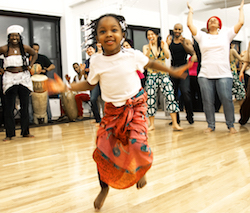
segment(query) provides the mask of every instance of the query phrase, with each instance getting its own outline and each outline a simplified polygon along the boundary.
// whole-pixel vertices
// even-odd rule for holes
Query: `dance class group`
[[[250,99],[249,95],[250,83],[246,77],[250,74],[249,68],[250,60],[250,42],[247,50],[239,53],[235,50],[232,41],[244,24],[244,0],[242,0],[239,9],[238,21],[226,31],[220,31],[223,26],[221,19],[216,16],[210,17],[203,29],[197,29],[193,22],[193,7],[187,2],[188,11],[187,25],[192,35],[192,41],[182,36],[183,25],[179,23],[174,24],[173,33],[164,40],[155,29],[147,29],[145,35],[148,41],[143,47],[142,51],[134,49],[133,41],[127,38],[127,25],[124,16],[113,14],[105,14],[92,21],[84,27],[82,31],[88,31],[85,44],[85,48],[89,58],[84,64],[73,63],[72,67],[77,73],[72,82],[70,76],[66,75],[66,84],[56,73],[53,79],[48,79],[46,84],[42,85],[43,92],[47,103],[48,94],[61,94],[67,92],[77,91],[75,98],[78,111],[77,120],[83,120],[83,113],[82,102],[90,101],[97,128],[96,146],[93,156],[97,166],[97,172],[101,189],[94,202],[94,207],[99,210],[103,205],[109,191],[110,186],[117,189],[125,189],[134,185],[139,189],[146,185],[146,172],[150,169],[153,159],[153,154],[148,142],[148,131],[155,131],[155,119],[158,103],[158,89],[163,94],[165,102],[164,107],[170,114],[173,131],[182,131],[179,114],[181,101],[186,113],[186,119],[191,126],[194,122],[193,115],[194,109],[205,113],[207,126],[203,132],[207,134],[215,130],[215,124],[216,98],[221,103],[225,117],[227,127],[230,134],[238,133],[234,126],[235,121],[233,97],[240,102],[240,124],[245,126],[250,116]],[[31,93],[33,89],[35,75],[41,74],[41,70],[49,71],[54,68],[50,64],[38,66],[36,62],[39,55],[35,49],[22,43],[22,33],[24,29],[17,25],[12,25],[7,29],[8,43],[0,48],[0,54],[4,54],[4,61],[2,73],[2,85],[4,105],[4,117],[6,133],[5,141],[11,141],[15,135],[15,126],[14,109],[17,94],[20,100],[20,112],[21,136],[26,137],[34,137],[29,131],[29,106]],[[100,95],[105,104],[102,118],[100,115],[97,99]],[[194,101],[193,87],[198,95],[198,101]],[[171,58],[171,67],[166,66],[165,60]],[[33,106],[37,102],[32,99]],[[40,96],[35,100],[39,101]],[[27,53],[31,57],[26,57]]]

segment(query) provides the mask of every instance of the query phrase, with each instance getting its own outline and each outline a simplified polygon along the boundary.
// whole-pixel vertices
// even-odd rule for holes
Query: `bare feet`
[[[7,137],[2,140],[4,141],[8,141],[12,139],[11,137]]]
[[[23,135],[23,137],[34,138],[34,135],[29,134],[27,135]]]
[[[174,124],[172,122],[172,129],[175,131],[182,131],[183,129],[184,128],[180,127],[178,123]]]
[[[150,125],[152,126],[149,126],[148,131],[151,131],[155,129],[154,125]]]
[[[137,185],[137,189],[140,189],[144,187],[147,183],[145,175],[137,182],[136,187]]]
[[[212,129],[208,127],[208,128],[204,130],[204,133],[209,133],[213,131]]]
[[[231,134],[233,134],[237,133],[236,129],[233,127],[232,126],[229,130]]]
[[[97,210],[101,209],[101,208],[103,205],[109,191],[109,187],[104,187],[106,188],[102,188],[100,192],[96,198],[94,202],[94,205],[95,209],[99,209]]]

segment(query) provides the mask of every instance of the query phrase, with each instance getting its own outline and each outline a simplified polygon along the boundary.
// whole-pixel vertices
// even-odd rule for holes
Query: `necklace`
[[[17,54],[17,49],[13,48],[14,55],[15,54]]]

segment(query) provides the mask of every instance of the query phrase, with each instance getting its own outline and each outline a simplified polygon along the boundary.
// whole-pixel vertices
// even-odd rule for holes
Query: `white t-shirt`
[[[236,35],[234,31],[234,27],[233,27],[228,30],[224,32],[219,32],[219,34],[217,35],[213,35],[200,31],[198,31],[196,36],[194,36],[194,37],[199,44],[199,45],[201,52],[202,58],[201,65],[201,69],[199,73],[198,77],[203,77],[212,79],[217,78],[225,78],[227,77],[232,78],[232,74],[230,68],[229,53],[230,47],[230,43]]]
[[[149,59],[143,53],[138,50],[130,49],[123,49],[118,53],[111,56],[105,56],[102,54],[95,54],[91,56],[90,63],[90,71],[87,80],[92,86],[100,82],[101,93],[102,99],[106,102],[111,102],[117,107],[124,105],[128,99],[136,95],[139,91],[141,87],[141,82],[136,70],[138,70],[143,73],[144,71],[144,66],[148,63]]]

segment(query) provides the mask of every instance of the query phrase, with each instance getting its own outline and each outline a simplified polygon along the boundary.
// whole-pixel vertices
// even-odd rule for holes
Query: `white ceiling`
[[[226,17],[226,23],[235,23],[235,21],[238,17],[238,8],[242,0],[189,0],[190,5],[194,8],[194,19],[198,19],[201,21],[206,21],[209,16],[214,15],[220,15],[225,19]],[[161,11],[159,10],[160,4],[160,0],[121,0],[121,4],[124,6],[139,8],[144,10],[148,10],[156,12]],[[168,11],[170,15],[179,15],[188,12],[187,5],[187,0],[164,0],[168,2]],[[245,21],[250,20],[250,14],[246,12],[250,10],[250,0],[245,0],[244,10],[245,12]]]

